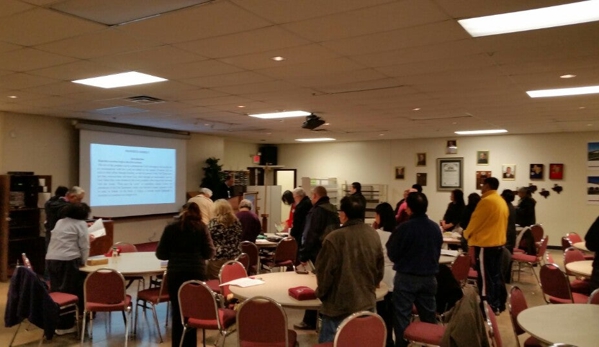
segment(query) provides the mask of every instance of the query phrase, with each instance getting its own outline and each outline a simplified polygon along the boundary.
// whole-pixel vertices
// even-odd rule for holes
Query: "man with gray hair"
[[[240,222],[242,227],[241,241],[249,241],[255,243],[258,235],[260,234],[262,229],[260,221],[257,215],[252,211],[253,205],[251,201],[243,198],[239,205],[239,211],[236,215]]]
[[[212,217],[213,202],[211,199],[212,195],[212,191],[207,188],[200,188],[199,194],[189,199],[188,202],[189,203],[193,202],[197,204],[200,210],[201,217],[202,221],[206,226]]]

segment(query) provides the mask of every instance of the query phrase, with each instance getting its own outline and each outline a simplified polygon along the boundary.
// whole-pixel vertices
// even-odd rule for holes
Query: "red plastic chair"
[[[539,244],[541,241],[544,235],[544,230],[541,224],[535,224],[530,227],[531,232],[534,239],[535,243]]]
[[[384,347],[386,344],[386,327],[382,318],[378,315],[369,311],[363,311],[355,313],[344,319],[338,328],[333,343],[324,343],[315,345],[312,347],[322,347],[369,346],[379,346]]]
[[[567,237],[570,243],[570,246],[574,247],[573,246],[574,243],[582,242],[584,241],[579,234],[578,234],[574,232],[566,234],[566,239]],[[594,255],[590,254],[584,254],[583,252],[586,261],[587,260],[592,260],[596,257]]]
[[[291,347],[297,345],[297,334],[294,330],[288,329],[287,317],[285,312],[279,303],[270,298],[262,296],[256,296],[245,300],[238,308],[237,313],[238,347],[270,346],[268,347]]]
[[[106,268],[101,268],[89,274],[84,283],[84,298],[83,327],[81,335],[81,343],[84,342],[86,331],[86,316],[89,315],[90,330],[88,335],[92,340],[93,322],[93,312],[110,312],[119,311],[123,312],[123,317],[125,321],[125,345],[126,347],[129,339],[129,323],[131,319],[131,297],[126,294],[125,280],[121,273],[115,270]]]
[[[518,264],[518,281],[520,281],[520,274],[521,266],[525,265],[529,266],[538,283],[539,283],[539,278],[534,270],[533,265],[540,264],[546,251],[548,242],[548,234],[541,239],[540,245],[537,250],[537,255],[530,255],[522,253],[515,253],[511,256],[513,261]],[[514,271],[512,268],[512,272]]]
[[[577,261],[582,261],[586,260],[583,253],[579,250],[573,247],[568,247],[564,252],[564,263],[566,275],[576,277],[576,275],[572,273],[567,269],[566,264]],[[573,292],[580,293],[586,295],[590,295],[590,281],[586,279],[580,278],[576,278],[570,281],[570,287]]]
[[[297,257],[297,253],[298,249],[296,240],[292,237],[287,237],[282,240],[278,244],[273,257],[274,265],[278,267],[283,271],[283,268],[288,269],[295,270],[295,262]]]
[[[589,299],[588,303],[591,304],[599,305],[599,289],[597,289],[593,291],[590,296]]]
[[[498,326],[497,319],[494,313],[489,304],[485,301],[482,302],[484,307],[487,320],[488,328],[489,326],[488,332],[492,347],[502,347],[503,345]]]
[[[184,328],[182,334],[180,346],[182,346],[188,328],[202,329],[203,335],[203,345],[206,346],[205,329],[218,330],[223,339],[233,331],[229,329],[235,324],[236,320],[235,311],[224,308],[219,308],[217,302],[217,294],[212,291],[205,283],[197,280],[191,280],[183,283],[179,289],[178,296],[181,315],[181,320]]]
[[[117,247],[120,253],[134,253],[138,252],[137,247],[131,243],[123,242],[118,241],[111,248]],[[130,287],[134,281],[138,281],[138,285],[137,292],[141,289],[145,288],[145,278],[142,276],[125,276],[125,279],[130,282],[126,285],[126,289]]]
[[[528,307],[524,294],[520,288],[516,286],[513,286],[510,291],[508,299],[508,308],[510,316],[518,347],[520,347],[518,336],[524,334],[525,332],[517,322],[517,316]],[[541,345],[539,341],[531,336],[524,341],[524,347],[540,347]]]
[[[471,260],[469,255],[465,254],[460,254],[453,263],[451,267],[451,271],[456,280],[463,286],[466,284],[470,270],[470,266]]]
[[[541,288],[543,292],[543,297],[547,303],[561,304],[566,303],[588,303],[589,297],[585,295],[577,293],[573,293],[571,290],[568,278],[560,269],[556,264],[545,264],[540,269],[539,273]]]
[[[237,279],[247,277],[247,274],[245,269],[241,263],[237,261],[228,261],[222,265],[219,274],[220,283],[225,283]],[[221,285],[221,294],[226,298],[232,293],[229,289],[229,285]]]
[[[256,244],[249,241],[244,241],[240,243],[240,248],[242,252],[247,254],[249,258],[249,267],[247,271],[248,275],[253,275],[257,274],[260,267],[260,260],[258,246],[257,248]]]
[[[135,311],[134,334],[137,332],[138,310],[140,306],[143,308],[144,316],[149,304],[152,311],[154,320],[158,334],[159,340],[159,344],[163,342],[155,306],[165,302],[170,306],[170,296],[168,290],[167,271],[164,271],[159,287],[141,290],[137,294]],[[164,326],[168,326],[168,318],[169,306],[167,306],[166,322]]]

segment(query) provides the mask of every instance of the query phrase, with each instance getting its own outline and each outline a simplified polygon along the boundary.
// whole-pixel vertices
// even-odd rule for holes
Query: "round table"
[[[154,252],[133,252],[131,253],[123,253],[119,256],[115,258],[109,257],[109,262],[106,264],[80,267],[79,270],[85,272],[91,272],[103,268],[110,268],[119,271],[124,276],[140,276],[162,274],[166,269],[166,267],[161,266],[161,261],[157,259]]]
[[[457,245],[461,244],[461,240],[457,238],[449,237],[443,237],[443,243],[450,244],[457,244]]]
[[[580,276],[587,277],[591,277],[592,272],[593,268],[592,263],[594,262],[591,260],[585,260],[583,261],[579,261],[571,262],[565,265],[567,269],[568,270],[575,275]]]
[[[599,329],[597,329],[597,322],[599,322],[599,305],[583,304],[561,304],[557,305],[551,304],[532,307],[523,311],[518,315],[517,320],[521,327],[530,334],[539,340],[547,344],[560,343],[565,343],[574,345],[578,347],[596,347],[599,342]]]
[[[586,246],[586,242],[584,241],[580,242],[577,242],[572,244],[574,248],[587,252],[589,252],[589,250]]]
[[[439,264],[452,264],[456,259],[456,257],[452,256],[444,255],[440,255],[439,262]]]
[[[255,243],[258,248],[276,248],[278,244],[278,242],[275,242],[269,241],[266,239],[257,239]]]
[[[307,274],[298,274],[294,272],[278,272],[276,273],[261,274],[253,277],[261,279],[265,282],[264,284],[243,288],[236,286],[229,286],[230,291],[238,298],[242,300],[259,295],[270,297],[284,307],[303,309],[319,309],[321,305],[320,299],[298,301],[290,296],[287,289],[300,286],[306,286],[312,289],[316,289],[317,285],[316,275],[311,273]],[[376,296],[377,300],[381,300],[388,292],[388,288],[386,284],[381,281],[380,287],[376,289]]]

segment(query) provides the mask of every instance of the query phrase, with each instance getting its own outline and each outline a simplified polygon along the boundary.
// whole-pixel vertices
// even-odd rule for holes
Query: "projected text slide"
[[[90,203],[92,207],[99,206],[143,205],[152,204],[167,204],[175,202],[176,173],[176,150],[168,148],[157,148],[96,144],[92,143],[90,147]]]

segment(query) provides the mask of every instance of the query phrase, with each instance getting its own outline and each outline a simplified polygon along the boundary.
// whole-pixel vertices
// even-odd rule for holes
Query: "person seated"
[[[217,279],[222,265],[229,260],[233,260],[241,253],[238,247],[241,241],[242,227],[240,222],[233,212],[232,206],[227,200],[219,199],[214,203],[213,216],[208,225],[208,229],[216,249],[215,256],[208,262],[207,273],[209,279]]]
[[[261,233],[262,229],[260,221],[257,215],[252,211],[253,205],[251,201],[246,199],[242,199],[239,205],[239,212],[236,213],[236,216],[240,222],[242,227],[241,241],[249,241],[255,243],[258,235]]]
[[[465,208],[465,204],[463,196],[463,192],[459,189],[456,189],[451,192],[450,199],[451,201],[448,205],[447,209],[443,218],[440,223],[440,224],[444,231],[452,231],[459,223],[463,212]]]
[[[88,205],[84,203],[69,203],[62,211],[63,218],[57,221],[52,233],[45,259],[50,279],[50,292],[62,292],[77,295],[80,301],[79,308],[83,308],[83,286],[84,278],[79,271],[79,267],[84,265],[89,255],[90,243],[94,239],[89,233],[86,221],[91,211]],[[65,315],[60,317],[56,334],[61,335],[76,332],[74,315]]]

